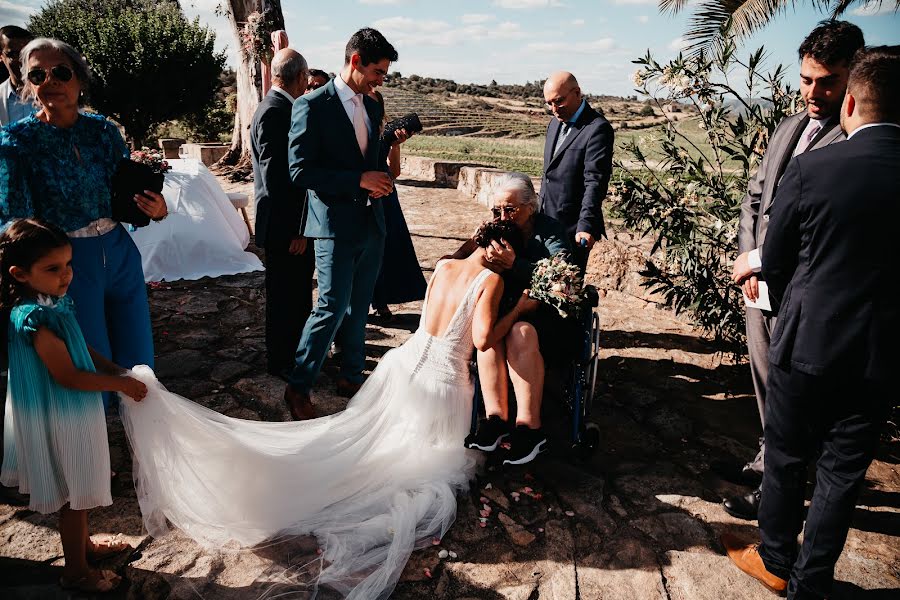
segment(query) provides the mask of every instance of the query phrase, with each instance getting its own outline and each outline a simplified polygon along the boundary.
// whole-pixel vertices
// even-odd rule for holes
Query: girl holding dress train
[[[111,505],[110,463],[105,416],[101,392],[121,392],[138,401],[146,395],[146,386],[88,347],[75,318],[74,304],[65,294],[72,280],[72,247],[65,233],[60,228],[31,219],[16,220],[0,237],[0,317],[7,332],[9,371],[3,435],[4,454],[0,482],[30,495],[29,509],[42,513],[60,512],[60,531],[66,565],[59,583],[65,588],[88,592],[109,592],[122,580],[114,572],[90,568],[88,561],[130,548],[123,542],[90,540],[87,524],[87,508]]]

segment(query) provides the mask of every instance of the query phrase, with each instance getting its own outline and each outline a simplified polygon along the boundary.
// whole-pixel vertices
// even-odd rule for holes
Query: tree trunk
[[[270,10],[273,14],[277,29],[284,28],[284,20],[280,0],[228,0],[228,16],[238,49],[238,64],[236,68],[236,76],[237,98],[235,116],[235,122],[230,150],[215,166],[223,170],[229,170],[233,179],[241,179],[252,171],[249,129],[254,114],[261,99],[262,82],[259,60],[250,60],[242,49],[240,32],[248,17],[252,12]]]

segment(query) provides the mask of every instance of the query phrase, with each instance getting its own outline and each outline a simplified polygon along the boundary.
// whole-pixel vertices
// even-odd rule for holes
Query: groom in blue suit
[[[342,348],[341,376],[337,384],[338,393],[351,397],[362,385],[365,360],[364,342],[366,320],[382,258],[385,235],[383,208],[379,199],[392,191],[393,183],[388,174],[379,170],[379,133],[384,110],[367,94],[382,84],[391,62],[398,59],[397,52],[381,33],[366,27],[353,34],[346,47],[344,68],[337,77],[311,94],[301,97],[294,103],[288,150],[291,177],[295,186],[308,190],[308,207],[304,236],[313,239],[318,283],[318,301],[304,328],[296,353],[295,364],[285,391],[285,400],[295,420],[316,417],[310,399],[310,391],[328,350],[336,335]]]

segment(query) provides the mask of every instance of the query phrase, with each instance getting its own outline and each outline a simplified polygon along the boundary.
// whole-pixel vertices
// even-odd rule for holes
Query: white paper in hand
[[[746,306],[753,308],[757,308],[761,310],[770,311],[772,310],[767,285],[765,281],[758,281],[758,297],[756,301],[750,300],[744,292],[743,297]]]

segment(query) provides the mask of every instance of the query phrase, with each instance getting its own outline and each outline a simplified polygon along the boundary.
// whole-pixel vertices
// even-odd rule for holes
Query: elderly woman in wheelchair
[[[503,464],[523,464],[531,461],[545,449],[547,440],[541,425],[541,405],[543,397],[545,366],[571,363],[582,350],[581,325],[576,319],[563,319],[554,308],[542,304],[540,308],[515,324],[505,338],[491,349],[477,352],[477,366],[486,417],[480,420],[475,431],[466,441],[468,447],[493,452],[508,437],[509,447]],[[538,212],[538,198],[530,178],[522,173],[509,173],[497,182],[492,199],[492,212],[495,218],[513,221],[522,229],[526,243],[524,251],[518,257],[508,244],[495,244],[487,251],[488,259],[506,268],[504,297],[514,300],[530,285],[533,271],[538,260],[571,250],[565,229],[557,220]],[[514,426],[510,426],[509,412],[508,377],[512,382],[517,408]],[[464,245],[456,255],[464,255],[468,249]]]

